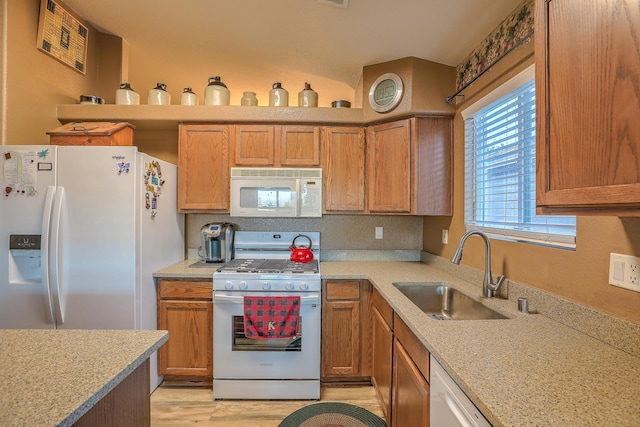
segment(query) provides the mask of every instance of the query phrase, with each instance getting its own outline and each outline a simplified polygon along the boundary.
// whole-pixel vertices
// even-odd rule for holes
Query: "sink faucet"
[[[472,230],[467,232],[463,235],[451,260],[452,263],[459,264],[461,260],[464,244],[468,237],[472,235],[477,235],[483,238],[485,245],[485,271],[484,275],[482,293],[484,297],[489,298],[493,297],[503,282],[505,277],[503,275],[498,278],[497,283],[494,284],[491,272],[491,252],[489,239],[485,233],[479,230]]]

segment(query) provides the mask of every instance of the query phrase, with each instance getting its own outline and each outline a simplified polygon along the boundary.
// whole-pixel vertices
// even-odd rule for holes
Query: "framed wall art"
[[[86,71],[86,62],[88,43],[89,29],[84,25],[59,3],[53,0],[41,0],[37,42],[37,48],[84,75]]]

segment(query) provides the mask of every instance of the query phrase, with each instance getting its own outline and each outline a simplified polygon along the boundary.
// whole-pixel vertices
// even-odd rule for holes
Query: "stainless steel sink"
[[[485,306],[481,303],[443,282],[401,282],[392,284],[401,291],[405,296],[430,317],[439,320],[474,320],[497,319],[506,319],[509,318]]]

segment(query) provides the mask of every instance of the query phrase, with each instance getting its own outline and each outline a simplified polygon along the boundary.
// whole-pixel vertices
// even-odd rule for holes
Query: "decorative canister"
[[[334,108],[349,108],[351,107],[351,103],[349,101],[343,100],[336,100],[331,103],[331,106]]]
[[[244,93],[243,91],[243,96],[241,99],[241,106],[257,106],[258,104],[258,100],[256,96],[256,93],[251,91],[245,91]]]
[[[298,107],[318,107],[318,94],[312,90],[310,83],[305,82],[304,89],[298,93]]]
[[[87,105],[98,105],[105,104],[105,100],[101,98],[96,96],[90,95],[80,95],[80,104]]]
[[[288,100],[289,96],[288,92],[282,86],[280,82],[276,82],[272,84],[272,88],[269,93],[269,106],[273,106],[288,107]]]
[[[116,91],[115,100],[115,104],[120,105],[139,105],[140,101],[140,97],[138,93],[134,91],[130,85],[127,81],[126,83],[122,83]]]
[[[181,96],[181,105],[198,105],[198,98],[197,94],[194,93],[190,87],[185,87]]]
[[[148,92],[148,105],[170,105],[171,101],[171,95],[167,92],[167,88],[166,84],[162,83],[157,83],[157,86]]]
[[[208,85],[205,89],[205,105],[229,105],[230,101],[230,92],[226,85],[221,82],[220,76],[216,76],[208,78]]]

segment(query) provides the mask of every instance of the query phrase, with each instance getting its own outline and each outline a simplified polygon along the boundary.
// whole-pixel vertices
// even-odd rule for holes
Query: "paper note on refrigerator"
[[[23,194],[31,195],[35,194],[35,190],[37,182],[37,169],[36,154],[32,152],[10,152],[5,154],[5,158],[3,172],[6,195],[8,195],[12,192]]]

